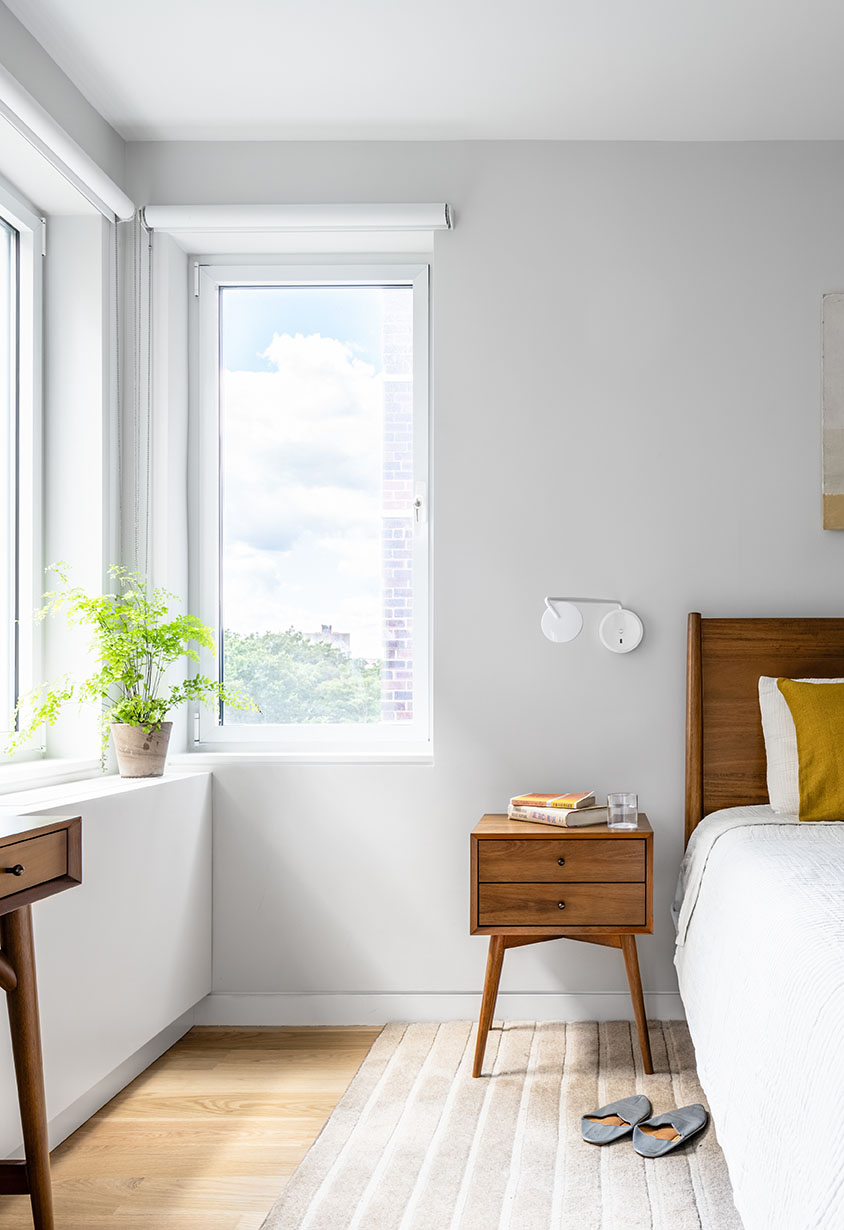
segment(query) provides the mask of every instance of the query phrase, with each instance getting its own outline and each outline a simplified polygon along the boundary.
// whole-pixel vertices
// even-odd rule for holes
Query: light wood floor
[[[301,1028],[269,1029],[195,1028],[52,1153],[53,1180],[58,1230],[93,1230],[98,1227],[155,1230],[256,1230],[339,1100],[379,1031],[371,1028]],[[28,1197],[1,1197],[0,1230],[32,1230]]]

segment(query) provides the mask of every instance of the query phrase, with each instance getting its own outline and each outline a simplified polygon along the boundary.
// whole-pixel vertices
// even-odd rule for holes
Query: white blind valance
[[[110,220],[131,218],[134,213],[134,204],[127,195],[4,67],[0,65],[0,115],[70,183],[98,210]]]
[[[212,205],[191,206],[147,205],[142,212],[147,227],[172,233],[205,231],[216,232],[371,232],[448,230],[453,226],[448,204],[420,204],[398,203],[394,204],[338,204]]]

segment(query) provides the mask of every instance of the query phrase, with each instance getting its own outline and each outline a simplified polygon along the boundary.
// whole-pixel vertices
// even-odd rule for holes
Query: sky
[[[377,288],[239,288],[223,291],[222,340],[223,627],[238,632],[282,631],[291,626],[306,632],[317,632],[324,623],[351,634],[351,654],[368,658],[381,657],[380,542],[382,418],[381,291]]]
[[[274,335],[319,335],[343,341],[353,349],[356,356],[380,371],[381,357],[382,299],[378,288],[319,287],[228,287],[221,291],[222,345],[221,365],[225,371],[272,371],[273,363],[265,352]]]

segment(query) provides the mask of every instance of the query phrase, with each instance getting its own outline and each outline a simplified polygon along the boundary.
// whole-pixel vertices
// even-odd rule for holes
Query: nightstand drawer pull
[[[25,868],[22,864],[16,864],[15,866],[7,868],[5,870],[7,874],[11,874],[16,876],[20,876],[24,874]]]
[[[556,904],[558,904],[558,909],[565,909],[565,903],[564,901],[560,901]]]
[[[564,857],[562,857],[557,860],[559,866],[565,866],[565,861],[566,861]]]

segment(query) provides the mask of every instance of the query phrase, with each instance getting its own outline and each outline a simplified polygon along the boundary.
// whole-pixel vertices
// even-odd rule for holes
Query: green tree
[[[247,723],[371,723],[381,720],[381,663],[350,657],[332,645],[310,640],[302,633],[290,628],[286,632],[242,635],[226,630],[223,639],[223,657],[226,686],[245,693],[257,704],[261,714],[245,713],[240,720]]]

